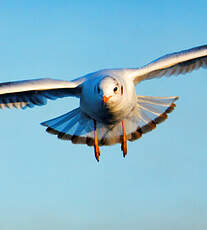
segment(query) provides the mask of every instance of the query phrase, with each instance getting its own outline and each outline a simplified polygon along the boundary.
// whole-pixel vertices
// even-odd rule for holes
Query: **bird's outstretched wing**
[[[47,104],[47,99],[56,100],[54,99],[70,96],[79,96],[81,89],[78,82],[74,82],[58,80],[48,79],[37,79],[35,80],[30,80],[20,81],[1,83],[0,86],[0,109],[6,108],[23,108],[32,107],[35,105],[39,105],[39,106]]]
[[[207,45],[203,45],[205,46],[201,46],[186,50],[166,55],[157,59],[150,63],[138,69],[135,69],[131,75],[134,79],[135,84],[139,83],[141,81],[159,77],[166,76],[176,75],[188,73],[196,69],[203,67],[203,68],[207,68]]]

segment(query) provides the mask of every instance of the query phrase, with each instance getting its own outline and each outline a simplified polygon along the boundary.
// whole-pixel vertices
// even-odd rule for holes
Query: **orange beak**
[[[107,96],[109,97],[103,96],[103,102],[105,103],[113,96]]]

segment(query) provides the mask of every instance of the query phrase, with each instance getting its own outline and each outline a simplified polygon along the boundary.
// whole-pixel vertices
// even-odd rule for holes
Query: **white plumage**
[[[72,81],[67,81],[48,79],[41,79],[2,83],[0,85],[0,108],[21,108],[23,109],[37,105],[45,105],[48,99],[54,100],[58,98],[73,96],[80,98],[80,107],[61,116],[42,123],[42,125],[47,126],[47,131],[58,136],[61,139],[70,140],[76,144],[86,144],[90,146],[94,146],[96,159],[99,160],[100,151],[98,145],[111,145],[117,143],[122,143],[122,149],[125,157],[127,152],[126,141],[133,141],[139,138],[145,133],[150,131],[167,118],[167,114],[171,112],[175,107],[174,103],[179,97],[158,97],[140,96],[136,95],[135,85],[142,81],[163,76],[168,76],[188,73],[201,67],[207,68],[207,45],[191,49],[166,55],[148,64],[141,68],[127,69],[111,69],[101,70],[76,79]]]

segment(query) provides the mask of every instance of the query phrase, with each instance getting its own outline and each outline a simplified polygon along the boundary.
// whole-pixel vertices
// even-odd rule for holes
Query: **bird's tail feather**
[[[65,140],[71,140],[73,143],[78,144],[84,144],[93,145],[93,120],[89,118],[85,115],[81,113],[80,108],[78,108],[71,111],[70,112],[56,118],[41,123],[41,125],[49,127],[45,130],[52,134],[57,135],[58,138]]]
[[[144,134],[155,129],[157,124],[159,124],[164,121],[168,118],[168,113],[170,113],[174,110],[175,106],[176,106],[174,102],[179,98],[177,97],[162,97],[142,96],[137,96],[137,106],[134,112],[127,120],[127,122],[129,129],[133,130],[132,126],[133,127],[137,129],[133,132],[128,131],[128,139],[129,141],[133,141],[139,138]]]
[[[139,138],[144,134],[154,129],[156,125],[162,122],[167,119],[168,113],[172,112],[175,106],[174,102],[179,98],[177,97],[159,97],[137,96],[137,104],[135,108],[125,120],[125,130],[127,137],[128,141],[133,141]],[[45,130],[52,134],[57,135],[58,138],[65,140],[71,140],[75,144],[86,144],[90,146],[94,145],[94,123],[92,119],[86,115],[81,112],[80,108],[77,108],[68,113],[53,119],[40,123],[44,126],[49,127]],[[97,136],[99,145],[110,145],[122,142],[122,137],[123,133],[122,126],[121,122],[113,125],[107,125],[100,122],[96,121]]]

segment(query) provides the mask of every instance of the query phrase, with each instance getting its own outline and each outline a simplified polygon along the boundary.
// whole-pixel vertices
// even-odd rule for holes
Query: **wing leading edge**
[[[159,77],[166,76],[176,75],[188,73],[192,71],[204,67],[202,68],[207,68],[207,45],[203,45],[205,46],[201,46],[186,50],[166,55],[157,59],[150,63],[140,68],[133,71],[132,76],[134,79],[135,84],[139,83],[141,81]]]
[[[39,106],[47,104],[47,99],[54,100],[58,98],[66,97],[71,96],[79,97],[81,90],[81,88],[78,83],[67,81],[48,79],[37,79],[35,80],[29,80],[12,82],[0,83],[0,108],[2,109],[6,107],[9,108],[21,108],[23,109],[29,107],[33,107],[38,104]]]

